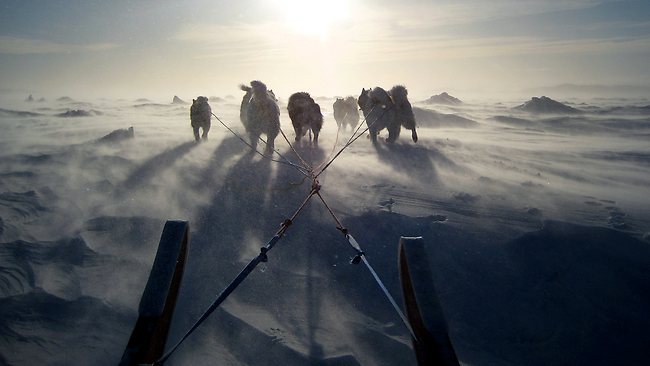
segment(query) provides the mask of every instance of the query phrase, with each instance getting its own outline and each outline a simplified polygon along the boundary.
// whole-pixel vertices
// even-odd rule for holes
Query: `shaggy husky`
[[[342,98],[337,98],[333,105],[333,114],[339,128],[345,129],[348,125],[353,129],[359,121],[360,116],[358,110],[357,101],[354,97],[350,96],[344,99]]]
[[[412,107],[407,97],[408,92],[406,88],[400,84],[391,88],[390,93],[391,99],[393,100],[395,111],[395,118],[400,125],[405,128],[411,130],[412,140],[417,143],[418,139],[416,128],[416,123]]]
[[[372,142],[376,144],[378,132],[387,127],[390,136],[385,140],[388,142],[394,142],[397,138],[399,134],[399,123],[396,124],[394,104],[387,91],[380,87],[376,87],[369,90],[363,89],[358,99],[358,104],[362,111],[366,120]]]
[[[318,144],[318,138],[323,122],[323,116],[320,107],[307,92],[299,92],[291,95],[289,99],[287,108],[296,136],[294,141],[299,142],[301,137],[305,135],[307,131],[313,132],[313,142],[316,147]],[[311,139],[311,132],[310,134],[310,141]]]
[[[268,90],[266,85],[260,81],[255,80],[250,83],[250,97],[244,96],[240,110],[240,118],[250,137],[252,147],[256,149],[258,141],[262,133],[267,134],[266,153],[272,153],[274,148],[274,141],[280,130],[279,109],[277,101],[272,93]],[[248,87],[241,86],[241,89],[249,93]]]
[[[203,131],[201,137],[205,140],[207,140],[209,131],[211,126],[211,108],[208,103],[208,98],[200,95],[197,99],[193,99],[193,103],[190,108],[190,113],[191,125],[193,129],[194,136],[196,141],[200,140],[199,134],[199,130],[201,127]]]
[[[377,140],[377,136],[380,130],[387,128],[389,135],[386,141],[390,143],[395,142],[399,136],[402,126],[412,130],[412,138],[414,142],[417,142],[416,124],[412,109],[407,97],[407,91],[405,87],[401,86],[394,86],[391,90],[390,94],[382,88],[378,87],[371,89],[363,89],[358,99],[358,104],[362,110],[369,129],[370,137],[374,144]]]
[[[242,84],[241,83],[240,88],[245,94],[242,99],[240,107],[240,121],[244,126],[247,132],[249,131],[247,114],[248,106],[252,97],[253,93],[252,87]],[[272,90],[268,90],[268,95],[271,97],[277,102],[275,95]]]

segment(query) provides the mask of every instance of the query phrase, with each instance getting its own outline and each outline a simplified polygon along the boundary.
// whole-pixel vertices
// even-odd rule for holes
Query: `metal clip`
[[[266,254],[268,250],[267,247],[261,247],[260,252],[260,261],[263,262],[268,262],[268,258],[267,254]]]

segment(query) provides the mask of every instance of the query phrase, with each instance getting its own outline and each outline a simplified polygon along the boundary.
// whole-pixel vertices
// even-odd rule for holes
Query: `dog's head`
[[[204,96],[200,96],[195,99],[193,99],[193,104],[196,105],[207,104],[208,102],[208,98]]]
[[[369,92],[370,94],[370,89],[366,90],[367,89],[363,88],[358,98],[358,103],[359,107],[363,109],[364,107],[368,106],[368,105],[370,101]]]
[[[267,92],[268,90],[266,85],[262,82],[258,80],[255,80],[250,83],[253,90],[253,94],[258,97],[265,97],[267,96]]]

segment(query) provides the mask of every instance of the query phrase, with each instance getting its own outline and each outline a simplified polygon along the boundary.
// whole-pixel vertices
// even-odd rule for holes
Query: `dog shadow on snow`
[[[157,176],[166,170],[197,146],[196,142],[186,142],[164,151],[148,159],[131,171],[127,178],[122,183],[118,185],[114,191],[114,195],[119,198],[131,193],[135,190],[145,187]]]
[[[210,337],[223,345],[241,361],[251,365],[274,363],[305,364],[315,360],[322,360],[324,353],[316,334],[328,320],[321,317],[321,307],[328,294],[320,290],[326,287],[326,281],[317,273],[327,267],[319,252],[338,236],[333,221],[329,218],[321,202],[314,196],[309,201],[268,256],[269,262],[260,264],[203,327]],[[216,192],[196,214],[194,221],[190,223],[191,238],[190,251],[170,339],[176,339],[190,326],[215,298],[275,234],[283,221],[293,215],[308,196],[312,182],[294,167],[264,158],[245,148],[235,154],[237,160],[227,172]],[[272,317],[293,337],[306,340],[308,351],[306,355],[276,342],[267,356],[260,358],[242,348],[243,342],[262,344],[275,342],[275,335],[253,326],[245,312],[232,304],[246,304],[244,308],[258,311]],[[323,149],[296,146],[295,151],[316,166],[326,158]],[[216,171],[225,158],[215,155],[224,149],[217,148],[206,171]],[[296,164],[302,164],[293,151],[287,148],[282,155]],[[306,318],[306,323],[286,314],[287,309],[294,309]],[[197,340],[193,345],[200,348],[201,341]],[[323,218],[328,219],[326,228],[322,222]],[[226,139],[221,144],[235,143]],[[192,337],[201,338],[201,331]],[[274,159],[284,161],[275,154]],[[207,181],[212,174],[206,174]]]
[[[380,161],[389,165],[396,171],[418,180],[424,183],[439,183],[439,175],[433,161],[444,160],[448,159],[436,150],[431,150],[419,145],[395,143],[384,143],[380,141],[374,145],[376,151],[379,157]]]

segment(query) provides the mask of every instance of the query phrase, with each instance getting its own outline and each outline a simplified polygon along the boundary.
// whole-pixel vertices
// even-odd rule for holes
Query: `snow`
[[[343,152],[319,178],[323,198],[365,251],[368,259],[401,305],[397,266],[397,244],[400,236],[422,236],[426,242],[439,296],[460,362],[467,365],[647,364],[650,321],[646,313],[650,305],[650,195],[649,101],[584,99],[569,103],[585,112],[579,115],[537,115],[513,109],[521,101],[468,101],[456,106],[413,105],[421,121],[416,145],[405,132],[393,146],[362,137]],[[278,229],[281,222],[293,214],[312,187],[296,169],[259,157],[213,118],[208,142],[194,143],[187,106],[149,99],[78,101],[69,97],[28,104],[23,97],[0,105],[0,338],[0,364],[117,364],[127,343],[165,220],[178,219],[190,221],[190,252],[169,343],[174,343]],[[364,266],[348,264],[354,254],[323,204],[313,197],[268,257],[167,363],[171,365],[198,364],[294,365],[315,364],[411,365],[416,363],[408,333]],[[297,151],[310,166],[321,167],[350,137],[352,130],[338,131],[332,113],[333,99],[318,99],[325,118],[317,149],[302,145]],[[210,105],[218,118],[244,137],[237,98],[211,98]],[[300,161],[280,135],[275,147],[292,162]],[[281,106],[281,126],[291,142],[294,136],[285,106]],[[72,119],[56,116],[74,110],[89,112]]]

